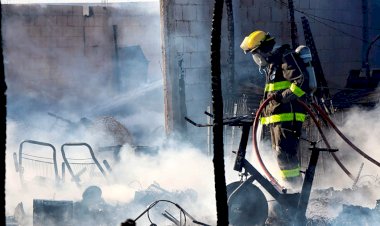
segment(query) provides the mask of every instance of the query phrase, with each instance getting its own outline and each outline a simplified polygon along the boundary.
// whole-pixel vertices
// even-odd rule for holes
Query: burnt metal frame
[[[23,152],[23,147],[24,143],[29,143],[44,146],[50,147],[53,151],[53,157],[52,159],[54,167],[55,180],[58,184],[59,180],[58,169],[56,157],[56,150],[54,146],[52,144],[38,141],[32,140],[25,140],[21,142],[19,146],[19,159],[17,163],[17,157],[14,152],[14,155],[16,171],[18,170],[21,182],[22,183],[24,183],[24,177],[23,179],[24,170],[22,166]]]
[[[238,151],[236,155],[234,170],[241,172],[244,167],[245,171],[252,176],[247,179],[253,178],[253,180],[257,180],[264,188],[268,192],[282,205],[289,206],[291,207],[289,213],[294,216],[293,221],[290,225],[306,225],[306,212],[313,182],[320,151],[335,152],[339,149],[317,148],[316,146],[317,142],[309,141],[311,147],[308,149],[312,151],[309,163],[307,169],[305,173],[305,177],[302,186],[301,193],[287,194],[286,188],[279,192],[276,187],[269,181],[260,174],[245,158],[246,150],[250,129],[253,123],[253,119],[252,122],[246,122],[243,126],[241,139]],[[233,195],[238,188],[230,195]]]
[[[89,149],[91,157],[95,164],[101,172],[104,177],[107,178],[106,172],[104,170],[100,164],[95,156],[94,152],[89,144],[85,143],[64,143],[61,147],[61,151],[64,162],[72,178],[77,185],[79,187],[80,187],[80,183],[79,179],[74,173],[66,156],[64,149],[65,146],[85,146]],[[63,165],[62,168],[64,168]]]
[[[279,191],[273,184],[257,171],[257,170],[249,161],[245,159],[246,151],[250,130],[253,123],[252,116],[245,115],[237,117],[227,118],[223,120],[223,125],[236,126],[242,126],[242,131],[241,138],[235,160],[234,170],[240,172],[245,168],[245,176],[248,172],[250,176],[246,179],[252,182],[255,180],[259,182],[268,193],[282,205],[288,207],[288,215],[293,216],[290,225],[299,226],[306,225],[306,212],[313,182],[320,151],[335,152],[339,149],[317,148],[316,146],[317,142],[309,141],[311,147],[309,148],[312,152],[306,172],[301,191],[301,193],[288,194],[286,189]],[[186,117],[185,118],[188,122],[198,127],[207,127],[213,125],[205,124],[198,124]],[[231,197],[243,186],[238,186],[227,199],[231,201]],[[213,115],[205,111],[206,115],[213,117]]]

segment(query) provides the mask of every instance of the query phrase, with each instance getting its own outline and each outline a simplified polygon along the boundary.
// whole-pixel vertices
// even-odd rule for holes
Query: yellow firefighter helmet
[[[240,46],[240,48],[244,50],[245,53],[254,51],[255,50],[260,47],[260,45],[268,41],[273,40],[274,42],[274,38],[269,35],[269,33],[265,33],[264,31],[258,30],[253,32],[249,35],[250,36],[245,37],[243,41]]]

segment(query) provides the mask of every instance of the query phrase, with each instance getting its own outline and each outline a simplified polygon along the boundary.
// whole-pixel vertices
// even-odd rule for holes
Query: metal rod
[[[148,211],[158,203],[160,201],[156,201],[154,202],[148,206],[148,208],[143,211],[138,217],[136,217],[134,221],[136,222],[136,221]]]
[[[303,182],[302,188],[297,206],[297,212],[296,216],[297,224],[300,225],[306,225],[306,211],[308,204],[310,196],[312,186],[314,178],[318,160],[320,151],[324,151],[333,152],[339,151],[337,149],[323,148],[316,148],[315,145],[316,144],[314,141],[313,146],[314,147],[308,148],[312,151],[308,167],[305,173],[304,184]]]
[[[272,197],[278,200],[282,193],[280,193],[278,189],[270,182],[259,173],[245,158],[243,161],[244,167],[249,174],[264,187],[265,190],[272,195]],[[284,192],[283,190],[280,191]]]
[[[246,147],[248,142],[249,134],[251,126],[245,125],[244,125],[242,129],[242,133],[238,151],[236,155],[236,157],[234,167],[233,169],[239,172],[243,171],[242,170],[246,153]]]
[[[178,220],[171,214],[170,214],[166,209],[164,213],[162,213],[162,215],[174,223],[175,225],[180,226],[181,226],[181,224],[179,220]]]

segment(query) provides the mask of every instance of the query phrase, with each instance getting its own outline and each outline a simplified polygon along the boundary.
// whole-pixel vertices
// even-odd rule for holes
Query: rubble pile
[[[82,200],[78,201],[66,200],[55,200],[33,199],[33,213],[26,213],[23,209],[23,204],[21,203],[18,205],[13,216],[7,216],[6,221],[6,226],[30,226],[28,225],[43,226],[53,225],[58,226],[72,225],[97,226],[108,226],[120,225],[125,219],[135,217],[136,213],[142,213],[146,207],[159,200],[172,200],[178,203],[186,203],[197,200],[197,193],[191,189],[187,189],[183,191],[169,191],[161,187],[158,183],[154,183],[144,190],[136,191],[132,202],[114,205],[108,204],[102,197],[102,192],[100,188],[96,186],[91,186],[86,189],[82,195]],[[158,218],[163,221],[167,222],[160,212],[158,211],[151,211],[151,217]],[[164,211],[169,214],[168,208]]]
[[[367,200],[373,200],[371,196],[374,192],[379,190],[380,184],[373,184],[360,187],[341,189],[343,190],[336,190],[331,187],[327,189],[319,189],[312,192],[310,199],[308,208],[309,222],[310,225],[319,225],[334,226],[349,225],[353,226],[358,225],[377,225],[380,220],[380,198],[375,203],[371,203]]]

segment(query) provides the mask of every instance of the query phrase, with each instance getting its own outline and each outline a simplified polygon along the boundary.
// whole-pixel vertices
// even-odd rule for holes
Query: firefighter
[[[259,30],[253,32],[243,40],[240,46],[246,53],[251,53],[254,61],[259,67],[260,71],[265,73],[266,81],[264,92],[264,99],[271,97],[273,98],[266,107],[260,120],[261,124],[269,126],[271,137],[272,147],[275,151],[282,178],[289,187],[295,189],[299,188],[302,181],[300,173],[300,163],[298,155],[299,138],[301,133],[303,123],[306,116],[305,111],[301,105],[296,100],[305,97],[306,85],[307,83],[306,68],[298,54],[291,49],[289,45],[286,44],[274,49],[275,43],[275,39],[268,33]]]

